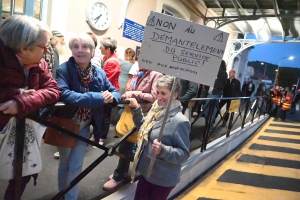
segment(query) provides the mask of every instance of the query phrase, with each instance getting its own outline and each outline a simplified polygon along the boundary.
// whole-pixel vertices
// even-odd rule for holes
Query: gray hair
[[[51,33],[48,26],[44,23],[32,17],[27,16],[23,15],[12,15],[4,20],[1,25],[0,28],[0,38],[4,43],[9,48],[16,53],[20,51],[21,47],[25,47],[28,48],[32,47],[36,45],[41,41],[45,34],[49,35],[50,38],[51,34]]]
[[[117,46],[117,40],[113,38],[107,37],[104,38],[100,40],[100,44],[104,47],[106,48],[104,49],[110,48],[111,53],[112,53],[116,50]]]
[[[161,77],[157,80],[156,85],[156,87],[167,87],[171,92],[173,84],[175,80],[175,77],[167,75],[165,75]],[[176,87],[175,89],[175,93],[178,93],[178,98],[182,88],[180,82],[181,81],[177,81]]]
[[[81,33],[77,35],[73,35],[70,39],[69,42],[69,48],[71,49],[73,48],[73,44],[75,40],[82,40],[87,43],[91,51],[94,51],[95,49],[95,44],[91,36],[86,33]]]

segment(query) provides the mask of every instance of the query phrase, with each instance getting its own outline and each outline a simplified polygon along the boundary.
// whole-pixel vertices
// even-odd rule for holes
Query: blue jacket
[[[90,108],[92,116],[94,120],[92,121],[100,122],[102,119],[102,108],[104,101],[101,91],[108,91],[112,93],[114,100],[110,105],[113,106],[117,106],[120,100],[120,95],[117,91],[108,80],[105,73],[102,69],[95,66],[92,66],[93,73],[94,75],[93,79],[90,84],[89,92],[81,93],[80,87],[82,87],[79,78],[74,62],[75,62],[72,56],[68,61],[60,65],[56,72],[56,77],[59,87],[61,91],[60,101],[69,104],[73,105],[77,107]],[[96,126],[101,126],[101,123],[95,123]]]

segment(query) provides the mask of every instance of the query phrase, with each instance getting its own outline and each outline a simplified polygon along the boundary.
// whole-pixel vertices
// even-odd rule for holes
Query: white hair
[[[91,51],[94,51],[95,47],[95,43],[92,38],[91,36],[86,33],[81,33],[77,35],[76,34],[72,35],[69,41],[69,48],[71,49],[73,48],[73,44],[75,40],[82,40],[87,43]]]
[[[40,42],[46,33],[50,38],[51,34],[51,33],[48,26],[44,23],[32,17],[31,17],[24,15],[12,15],[4,20],[1,24],[0,29],[0,38],[4,43],[4,44],[16,53],[19,52],[21,47],[25,47],[29,48],[34,46]]]

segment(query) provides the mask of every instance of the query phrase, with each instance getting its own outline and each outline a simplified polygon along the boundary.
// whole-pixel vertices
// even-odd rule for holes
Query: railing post
[[[248,100],[247,98],[246,105],[243,118],[242,123],[241,129],[242,128],[243,130],[245,123],[245,121],[247,117],[247,113],[249,108],[250,102],[250,97]]]
[[[17,200],[21,199],[22,191],[22,175],[23,159],[23,155],[25,136],[25,122],[26,118],[17,119],[19,118],[16,119],[16,130],[15,139],[14,156],[14,160],[13,164],[14,168],[15,190],[15,200]]]
[[[253,123],[255,114],[256,112],[258,102],[258,98],[257,97],[254,103],[254,104],[251,109],[252,115],[251,123]]]
[[[258,106],[259,110],[259,114],[258,119],[260,118],[262,110],[263,104],[263,100],[261,97],[259,100],[259,108]]]
[[[226,137],[229,137],[232,126],[232,124],[234,116],[234,112],[233,112],[231,113],[230,114],[230,118],[228,126],[227,131]]]
[[[212,120],[213,110],[214,110],[215,98],[214,100],[210,100],[209,105],[209,111],[208,116],[204,116],[208,119],[207,120],[205,124],[205,132],[203,136],[203,141],[201,147],[201,152],[202,152],[207,149],[206,148],[210,132],[211,120]],[[207,107],[206,108],[207,110]]]

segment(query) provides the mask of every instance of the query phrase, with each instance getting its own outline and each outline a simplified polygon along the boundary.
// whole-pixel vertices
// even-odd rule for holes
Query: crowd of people
[[[13,115],[23,117],[30,113],[38,113],[41,107],[61,101],[75,109],[61,108],[60,112],[61,116],[67,116],[79,126],[79,135],[92,140],[104,146],[109,132],[112,109],[117,108],[119,117],[123,111],[123,105],[119,104],[120,100],[127,100],[132,111],[134,124],[139,131],[136,144],[129,141],[122,142],[119,147],[119,152],[133,159],[133,166],[130,174],[133,180],[136,170],[143,176],[138,182],[135,199],[166,199],[172,190],[180,180],[181,164],[189,158],[189,153],[191,121],[186,117],[190,111],[188,104],[193,97],[198,97],[204,87],[188,80],[182,80],[178,81],[173,77],[158,72],[143,68],[134,58],[136,53],[132,48],[127,48],[124,53],[124,59],[120,60],[116,52],[117,42],[114,38],[106,37],[101,39],[99,48],[96,36],[90,32],[76,34],[69,38],[68,46],[72,55],[66,62],[62,61],[63,48],[65,44],[64,35],[58,31],[50,31],[47,25],[31,17],[14,15],[5,20],[0,27],[0,67],[1,92],[0,101],[0,130],[4,128]],[[85,142],[77,139],[73,148],[58,147],[58,152],[54,156],[59,157],[58,178],[58,190],[62,190],[76,177],[81,173],[87,146]],[[214,87],[206,91],[207,98],[235,97],[244,96],[249,97],[255,92],[255,84],[251,81],[247,82],[241,87],[240,81],[235,78],[235,70],[229,70],[229,76],[226,71],[226,63],[222,60]],[[285,120],[288,109],[291,114],[295,114],[295,108],[300,98],[300,90],[292,92],[287,89],[283,90],[278,86],[265,90],[264,86],[259,86],[256,92],[257,96],[262,96],[265,92],[269,97],[269,113],[277,119]],[[120,157],[115,169],[103,186],[103,190],[112,190],[128,176],[130,169],[130,160]],[[231,100],[220,100],[214,108],[212,118],[212,125],[214,124],[218,107],[219,111],[225,104],[228,111]],[[78,198],[79,188],[78,184],[64,195],[64,200],[73,200]],[[14,199],[15,180],[11,179],[7,188],[4,199]],[[31,177],[37,179],[37,174],[22,177],[22,193]],[[152,158],[156,159],[151,174],[148,178],[147,171]],[[164,118],[167,122],[164,127],[162,138],[158,140],[161,126]],[[169,102],[172,86],[176,80],[174,97]],[[166,114],[166,106],[170,103],[170,111]],[[43,110],[43,115],[51,114],[51,111]],[[228,113],[225,113],[224,124],[228,119]],[[208,109],[204,113],[207,124]],[[204,106],[208,105],[208,100]]]
[[[3,129],[13,115],[21,117],[34,112],[49,120],[54,113],[59,113],[58,117],[71,119],[79,128],[78,135],[90,139],[90,132],[92,132],[93,140],[101,145],[105,145],[105,140],[109,131],[112,108],[119,106],[119,116],[124,108],[118,104],[121,99],[129,101],[134,115],[136,126],[140,128],[141,135],[138,139],[140,154],[135,158],[136,170],[145,171],[147,163],[139,164],[137,158],[146,159],[152,152],[160,162],[155,163],[152,175],[149,180],[144,174],[144,179],[140,181],[135,199],[152,199],[153,195],[165,199],[179,181],[181,164],[189,158],[189,141],[190,123],[187,118],[183,116],[179,99],[181,88],[180,84],[177,84],[170,112],[165,114],[172,86],[176,78],[165,76],[161,73],[140,67],[134,59],[136,53],[130,47],[125,50],[124,60],[120,61],[116,53],[117,43],[115,39],[108,37],[100,39],[100,52],[97,48],[97,39],[92,32],[75,34],[70,37],[68,45],[72,55],[66,62],[62,61],[63,48],[65,44],[64,35],[58,31],[50,31],[47,25],[33,18],[26,16],[13,15],[5,20],[0,26],[1,76],[1,93],[6,94],[1,96],[0,103],[1,130]],[[82,140],[77,140],[72,148],[57,146],[58,152],[54,156],[59,157],[58,176],[58,190],[62,190],[77,176],[81,173],[87,145]],[[129,170],[130,161],[120,158],[115,170],[103,187],[108,190],[113,188],[126,177]],[[4,199],[14,199],[16,180],[11,179],[7,188]],[[79,194],[79,185],[77,184],[64,195],[63,199],[68,200],[77,199]],[[127,141],[120,145],[119,151],[133,157],[132,149],[135,144]],[[171,123],[165,127],[165,135],[157,142],[157,135],[165,115]],[[40,109],[47,105],[53,104],[59,101],[68,105],[52,112],[50,108]],[[32,176],[36,180],[37,174],[22,177],[22,194]],[[165,166],[172,171],[166,170]],[[165,174],[162,178],[161,173]]]
[[[292,92],[288,87],[284,88],[278,85],[274,87],[272,86],[268,89],[267,94],[269,101],[268,111],[270,115],[274,117],[276,121],[285,121],[287,112],[290,111],[289,113],[293,115],[295,114],[296,106],[299,102],[300,96],[300,89],[294,89]]]

